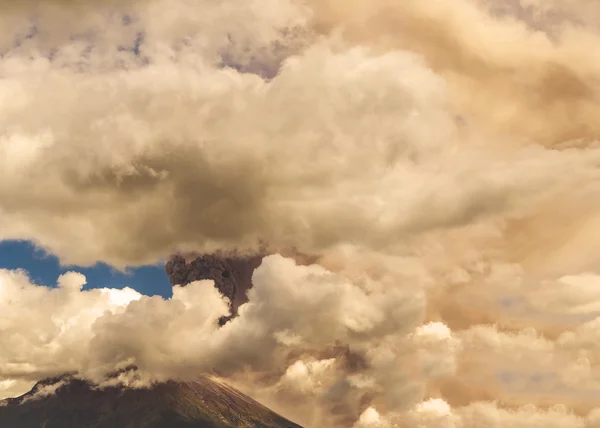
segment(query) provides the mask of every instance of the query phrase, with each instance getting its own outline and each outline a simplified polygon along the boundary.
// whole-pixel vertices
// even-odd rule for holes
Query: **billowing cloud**
[[[1,270],[0,307],[3,314],[0,339],[2,377],[14,381],[33,380],[66,372],[75,372],[99,382],[107,375],[132,364],[138,367],[142,384],[171,377],[192,376],[208,372],[235,381],[251,381],[285,402],[299,397],[323,404],[346,401],[355,406],[360,398],[368,392],[384,397],[396,390],[382,387],[383,383],[416,376],[398,365],[396,358],[418,361],[420,356],[409,351],[414,345],[409,332],[422,321],[424,300],[412,283],[372,293],[341,276],[316,265],[298,266],[294,261],[278,256],[268,256],[254,273],[254,286],[249,293],[249,302],[240,307],[238,316],[221,328],[218,323],[220,317],[229,313],[228,303],[210,281],[197,281],[185,287],[175,286],[172,299],[142,296],[129,289],[118,290],[108,289],[80,291],[86,278],[73,272],[61,276],[58,287],[48,288],[32,284],[23,272]],[[363,367],[350,364],[348,351],[365,360]],[[406,384],[395,391],[418,399]],[[411,381],[417,385],[420,379],[429,376],[427,369]],[[391,378],[384,371],[393,367],[398,371]],[[328,421],[331,415],[323,414],[321,421]],[[336,348],[336,343],[344,343],[346,347]]]
[[[294,248],[312,260],[304,266],[277,254],[265,258],[236,317],[220,328],[218,321],[232,305],[206,280],[175,288],[172,299],[142,296],[131,289],[80,291],[85,279],[75,272],[61,277],[53,289],[34,285],[24,272],[0,270],[0,387],[9,396],[43,376],[73,371],[101,382],[104,375],[131,364],[139,366],[140,382],[210,371],[308,427],[597,427],[599,423],[600,360],[598,356],[600,164],[598,82],[600,62],[591,55],[600,38],[597,30],[600,8],[592,1],[483,0],[393,1],[388,0],[184,1],[141,0],[126,3],[57,1],[0,3],[0,239],[27,239],[59,256],[63,263],[86,265],[102,260],[119,268],[155,262],[177,251],[193,253]]]
[[[420,51],[380,51],[375,47],[348,47],[342,42],[318,41],[285,60],[276,77],[266,81],[256,75],[218,67],[227,48],[209,41],[210,54],[201,42],[193,37],[182,45],[166,29],[150,40],[126,49],[138,36],[119,35],[106,49],[95,46],[94,38],[55,45],[51,54],[20,47],[1,61],[2,125],[0,237],[32,239],[70,263],[86,264],[101,260],[120,266],[153,262],[177,250],[203,250],[219,248],[254,248],[259,240],[280,247],[293,245],[304,251],[322,251],[347,241],[375,249],[387,249],[413,233],[432,228],[460,225],[485,215],[522,213],[549,199],[597,180],[600,150],[593,148],[556,151],[518,141],[525,134],[501,135],[470,113],[459,120],[464,109],[456,104],[454,83],[443,73],[436,74]],[[273,51],[279,33],[308,32],[313,27],[294,21],[292,3],[287,14],[266,17],[252,25],[269,32],[268,38],[253,28],[250,52]],[[227,40],[236,34],[218,26],[216,40]],[[130,31],[119,20],[104,31]],[[221,19],[231,19],[228,9],[213,11]]]
[[[103,315],[105,311],[115,312],[132,301],[141,298],[140,294],[131,289],[126,288],[122,290],[103,289],[81,292],[81,288],[85,283],[85,277],[79,273],[71,272],[60,276],[57,287],[49,288],[32,284],[25,272],[1,270],[0,299],[3,316],[0,322],[2,358],[1,370],[3,378],[22,380],[35,380],[53,373],[77,370],[72,364],[79,359],[84,351],[79,340],[84,337],[91,335],[91,326],[95,320]]]
[[[326,0],[322,2],[313,2],[317,11],[317,19],[324,28],[342,28],[353,42],[376,46],[383,49],[411,49],[423,55],[427,63],[447,79],[454,95],[454,99],[469,118],[490,127],[494,133],[511,134],[516,138],[552,145],[561,145],[569,140],[582,139],[588,141],[597,137],[597,130],[591,119],[596,113],[597,88],[593,82],[593,77],[598,71],[599,62],[589,59],[588,50],[598,36],[593,25],[589,26],[577,21],[587,20],[599,11],[597,5],[586,1],[566,2],[538,2],[520,1],[508,2],[462,0],[437,2],[433,4],[410,1],[400,6],[389,0],[379,0],[374,2]],[[548,33],[552,28],[550,15],[559,16],[562,23],[552,36]],[[526,15],[538,22],[533,27]],[[503,6],[506,13],[498,13]]]

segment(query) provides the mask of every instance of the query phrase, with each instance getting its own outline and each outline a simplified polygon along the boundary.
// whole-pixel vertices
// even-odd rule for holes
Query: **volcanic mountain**
[[[194,381],[170,381],[158,384],[146,389],[133,389],[113,386],[100,389],[83,380],[70,376],[64,376],[38,382],[31,391],[20,397],[0,401],[0,427],[5,428],[301,428],[300,426],[282,417],[236,390],[212,378],[202,376]]]

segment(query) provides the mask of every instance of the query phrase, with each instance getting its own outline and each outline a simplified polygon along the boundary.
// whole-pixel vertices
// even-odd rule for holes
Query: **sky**
[[[37,380],[69,371],[102,385],[113,371],[135,363],[137,376],[124,375],[117,381],[130,388],[211,373],[307,428],[457,428],[504,427],[600,428],[600,122],[600,61],[594,53],[599,42],[600,5],[587,0],[439,0],[434,2],[377,0],[134,0],[126,3],[113,0],[0,1],[0,398],[26,392]],[[252,254],[267,245],[271,253],[253,273],[253,286],[235,318],[220,328],[218,320],[229,313],[228,301],[207,281],[170,287],[161,263],[177,252],[207,253],[232,250]],[[289,254],[308,254],[314,263],[302,263]]]
[[[26,241],[5,240],[0,242],[0,269],[8,269],[12,270],[21,269],[27,271],[34,284],[53,286],[60,275],[75,269],[86,276],[87,282],[83,289],[110,287],[120,289],[124,287],[129,287],[149,296],[158,295],[167,298],[172,295],[172,286],[169,282],[162,263],[154,266],[144,266],[130,269],[124,272],[102,263],[89,267],[61,266],[59,259],[54,255],[48,253],[42,249],[36,247],[33,243]]]

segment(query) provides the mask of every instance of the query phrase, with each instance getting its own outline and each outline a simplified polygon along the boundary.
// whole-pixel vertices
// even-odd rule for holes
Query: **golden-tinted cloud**
[[[28,239],[57,255],[64,262],[84,265],[103,261],[120,268],[154,262],[177,252],[295,248],[311,260],[301,265],[279,255],[269,256],[255,273],[254,286],[236,318],[219,330],[216,320],[228,311],[227,303],[208,282],[174,288],[173,299],[148,298],[129,290],[79,291],[84,278],[70,272],[55,290],[36,286],[22,273],[3,270],[0,276],[0,357],[0,387],[8,394],[41,377],[73,369],[100,382],[105,374],[133,361],[147,380],[211,371],[308,427],[598,427],[598,375],[598,206],[600,167],[598,81],[600,62],[594,57],[600,8],[592,1],[483,0],[397,1],[384,0],[186,1],[142,0],[126,4],[87,1],[0,2],[0,239]]]

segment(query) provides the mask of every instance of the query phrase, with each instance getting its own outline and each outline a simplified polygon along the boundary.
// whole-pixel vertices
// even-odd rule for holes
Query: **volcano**
[[[302,428],[265,407],[242,393],[215,379],[208,377],[201,377],[193,381],[181,381],[173,380],[144,389],[135,389],[113,386],[100,389],[83,380],[70,376],[64,376],[38,382],[31,391],[20,397],[0,401],[0,427],[5,428]]]

